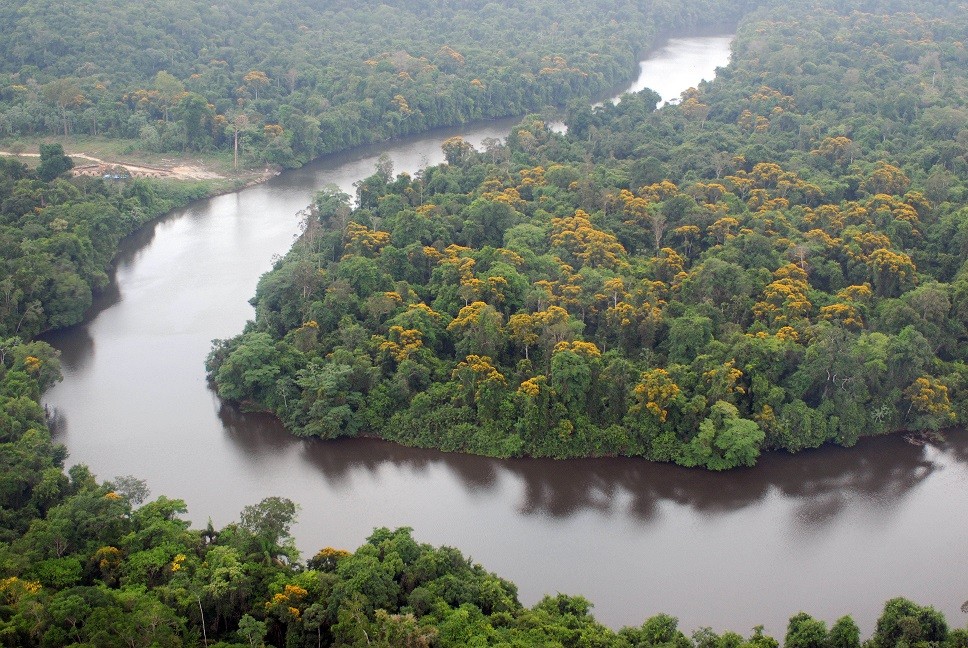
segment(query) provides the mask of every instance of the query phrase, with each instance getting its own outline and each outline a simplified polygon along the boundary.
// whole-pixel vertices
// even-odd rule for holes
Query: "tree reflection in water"
[[[219,413],[228,435],[246,454],[274,453],[301,443],[301,457],[337,489],[363,473],[376,480],[386,467],[404,470],[412,477],[426,475],[430,469],[444,467],[469,494],[494,490],[505,476],[520,486],[521,501],[516,504],[518,514],[567,518],[587,511],[614,512],[617,505],[627,502],[627,513],[644,523],[654,519],[663,501],[686,507],[706,516],[725,515],[763,500],[773,493],[792,501],[794,520],[804,527],[815,527],[835,520],[851,499],[863,499],[867,506],[885,509],[898,505],[905,495],[937,471],[939,455],[962,464],[968,464],[968,432],[954,430],[940,449],[910,445],[897,436],[862,439],[855,448],[825,447],[796,454],[771,453],[762,457],[757,467],[717,473],[630,458],[613,458],[574,460],[528,459],[504,460],[411,448],[373,439],[341,439],[330,441],[299,439],[287,434],[275,418],[249,413],[244,415],[223,403]],[[427,488],[439,486],[430,478]]]

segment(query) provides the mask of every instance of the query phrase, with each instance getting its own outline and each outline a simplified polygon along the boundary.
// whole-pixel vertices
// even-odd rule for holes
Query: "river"
[[[147,480],[152,492],[186,500],[193,523],[225,525],[244,507],[271,495],[286,496],[302,505],[295,536],[304,555],[327,545],[355,549],[376,526],[411,526],[418,541],[456,546],[491,570],[518,583],[522,601],[531,605],[546,593],[581,594],[595,603],[595,616],[610,626],[637,624],[661,610],[679,617],[687,633],[703,625],[747,633],[756,623],[782,638],[788,617],[802,609],[829,622],[849,612],[868,634],[886,598],[902,595],[943,610],[953,625],[965,625],[958,607],[968,596],[968,434],[955,435],[944,448],[915,448],[896,438],[865,439],[856,449],[827,448],[794,456],[766,456],[755,469],[715,474],[627,459],[574,461],[498,460],[411,449],[371,440],[314,441],[292,438],[271,418],[243,414],[220,402],[206,385],[203,363],[212,339],[233,336],[254,313],[248,302],[258,279],[293,243],[300,211],[318,188],[333,182],[351,194],[353,182],[373,172],[378,155],[388,153],[398,173],[441,161],[440,142],[458,134],[474,144],[507,134],[515,119],[447,130],[332,156],[238,193],[201,201],[155,222],[124,242],[111,283],[87,323],[48,337],[61,351],[65,379],[45,396],[61,419],[55,437],[70,449],[70,462],[87,463],[102,479],[130,473]],[[729,37],[674,39],[643,63],[641,85],[658,85],[666,101],[727,62]]]

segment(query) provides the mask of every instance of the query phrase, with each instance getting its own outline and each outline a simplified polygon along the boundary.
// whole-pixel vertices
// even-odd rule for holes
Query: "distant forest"
[[[9,0],[0,7],[4,36],[0,41],[0,136],[102,135],[135,140],[140,149],[174,152],[233,148],[237,135],[248,161],[297,166],[323,154],[365,143],[478,119],[520,115],[579,98],[599,95],[632,77],[639,54],[653,44],[658,33],[713,24],[733,25],[755,0],[656,0],[652,2],[555,0],[517,0],[503,3],[424,0],[383,3],[237,0],[209,3],[181,0],[152,3],[124,0],[105,2],[66,2],[62,0]]]
[[[906,430],[929,434],[964,421],[968,412],[968,187],[968,49],[968,14],[959,5],[887,6],[871,14],[821,1],[758,11],[742,21],[731,63],[715,80],[684,92],[678,104],[656,110],[658,96],[648,90],[600,108],[571,104],[567,134],[554,133],[535,115],[480,152],[458,138],[443,143],[447,162],[410,177],[383,166],[358,185],[355,200],[331,190],[320,192],[299,243],[257,287],[255,319],[241,336],[217,343],[208,364],[221,396],[277,414],[295,434],[322,437],[376,435],[402,443],[496,456],[636,456],[717,470],[754,464],[762,449],[796,451],[829,442],[852,446],[860,436]]]

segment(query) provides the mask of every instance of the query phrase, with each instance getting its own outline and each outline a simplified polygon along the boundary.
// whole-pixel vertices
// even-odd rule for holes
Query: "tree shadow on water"
[[[39,338],[57,349],[60,353],[59,359],[61,364],[62,370],[66,373],[80,370],[93,356],[95,352],[95,342],[89,331],[89,321],[83,323],[43,334]],[[112,288],[116,291],[116,285],[110,284],[108,290]]]
[[[922,448],[909,445],[897,436],[863,439],[855,448],[826,447],[797,454],[771,453],[764,456],[756,467],[718,473],[629,458],[570,460],[514,460],[499,462],[500,468],[513,474],[523,486],[523,500],[519,508],[522,514],[563,518],[587,511],[607,512],[628,498],[627,511],[641,521],[650,521],[656,517],[662,502],[669,502],[704,515],[726,514],[761,502],[772,493],[794,502],[794,515],[801,524],[820,525],[836,519],[850,501],[860,498],[875,506],[888,507],[894,505],[937,470],[938,466]],[[962,463],[968,463],[968,435],[961,433],[959,442],[950,442],[945,454]]]
[[[773,492],[796,501],[795,515],[804,523],[819,524],[835,519],[850,499],[861,498],[875,502],[897,502],[938,468],[923,449],[906,443],[897,436],[863,440],[856,448],[826,447],[797,454],[771,453],[761,458],[757,467],[717,473],[631,459],[615,459],[568,462],[566,466],[545,470],[521,469],[521,477],[527,484],[529,497],[522,510],[558,515],[591,508],[602,508],[596,493],[603,490],[607,493],[622,489],[632,498],[628,510],[644,522],[654,518],[661,502],[670,502],[705,515],[725,514],[760,502]]]
[[[776,496],[791,501],[792,514],[799,525],[816,528],[836,520],[852,502],[862,500],[867,507],[887,512],[938,470],[940,463],[929,448],[912,446],[896,435],[863,439],[853,448],[827,446],[793,455],[781,452],[764,454],[756,467],[718,473],[650,462],[639,458],[613,458],[562,460],[540,459],[496,459],[408,447],[375,439],[340,439],[329,441],[293,438],[274,417],[241,412],[224,404],[218,413],[231,439],[247,453],[276,452],[301,443],[300,456],[334,486],[344,485],[362,471],[377,480],[386,468],[408,471],[415,479],[426,479],[428,490],[441,487],[430,473],[437,468],[445,468],[470,495],[484,496],[497,490],[503,474],[520,486],[519,515],[566,518],[586,512],[606,514],[621,506],[626,513],[643,522],[655,520],[664,502],[687,508],[704,516],[724,515]],[[943,459],[968,465],[968,432],[952,431],[941,450]]]
[[[463,487],[471,493],[490,490],[497,482],[499,460],[478,456],[444,453],[440,451],[408,447],[378,439],[356,438],[343,438],[329,441],[322,441],[317,439],[307,440],[303,450],[303,456],[308,462],[317,467],[329,482],[335,484],[344,482],[349,475],[364,470],[375,478],[379,472],[387,467],[405,471],[416,476],[425,476],[434,466],[444,466],[457,477]],[[432,488],[436,485],[431,481],[427,487]]]
[[[218,403],[218,416],[226,435],[236,447],[247,455],[256,456],[281,453],[302,442],[298,438],[288,433],[278,418],[269,414],[243,411],[236,405],[219,399],[213,394]]]

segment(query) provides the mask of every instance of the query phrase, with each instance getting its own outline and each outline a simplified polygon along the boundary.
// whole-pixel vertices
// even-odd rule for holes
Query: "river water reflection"
[[[286,253],[297,231],[297,214],[323,184],[334,183],[351,193],[353,182],[371,173],[378,155],[388,152],[398,173],[441,161],[440,142],[458,133],[477,146],[484,138],[505,136],[515,119],[448,130],[333,156],[238,193],[200,202],[158,221],[124,242],[111,288],[100,298],[90,322],[48,338],[63,352],[65,380],[46,396],[63,420],[56,435],[70,449],[71,461],[87,463],[102,478],[131,473],[147,480],[154,493],[185,499],[195,524],[226,524],[244,507],[272,494],[292,498],[303,507],[295,533],[304,554],[326,545],[354,548],[377,526],[411,526],[420,541],[457,546],[489,569],[515,581],[526,604],[557,591],[584,595],[596,604],[596,616],[613,627],[638,623],[660,610],[675,614],[688,632],[702,625],[745,632],[759,622],[781,637],[788,616],[802,609],[829,621],[850,612],[869,632],[884,600],[900,594],[940,608],[956,626],[966,621],[957,608],[968,595],[968,434],[953,435],[944,449],[912,447],[895,438],[868,440],[851,450],[829,448],[793,456],[767,456],[756,469],[714,474],[626,459],[557,462],[537,460],[503,461],[410,449],[367,439],[318,443],[291,437],[271,418],[242,414],[219,401],[206,386],[202,363],[213,339],[234,335],[253,314],[247,300],[274,255]],[[693,62],[702,58],[710,71],[728,59],[728,37],[673,40],[671,49],[690,52],[678,70],[659,72],[664,79],[679,73],[670,97],[698,81]]]

